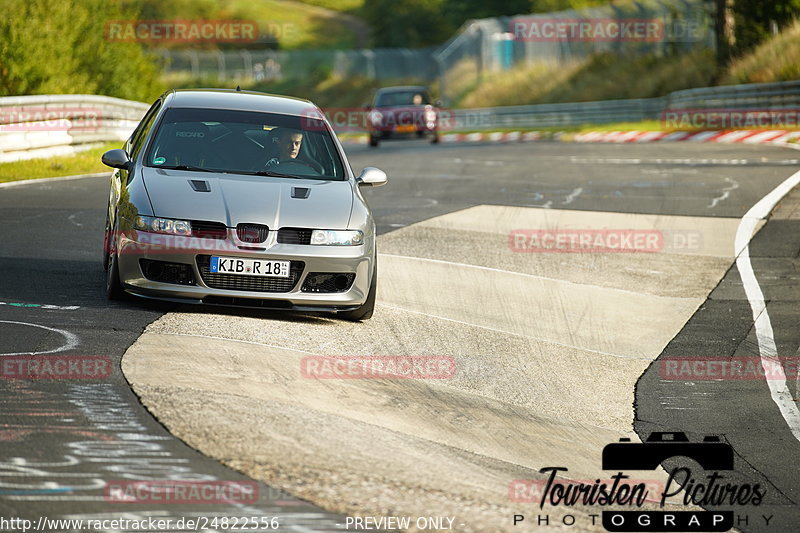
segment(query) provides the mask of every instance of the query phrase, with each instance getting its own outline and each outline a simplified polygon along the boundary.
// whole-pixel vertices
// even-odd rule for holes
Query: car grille
[[[311,240],[312,229],[302,228],[282,228],[278,230],[278,237],[277,242],[283,244],[299,244],[306,245],[310,244]]]
[[[261,243],[267,240],[269,229],[267,225],[242,223],[237,225],[236,231],[238,237],[242,242],[249,243]]]
[[[225,224],[217,222],[203,221],[199,221],[191,220],[192,236],[200,238],[221,239],[227,238],[227,228]]]
[[[203,282],[209,287],[219,289],[229,290],[279,293],[292,291],[297,284],[305,266],[303,261],[290,261],[290,277],[284,278],[214,273],[210,273],[210,255],[198,255],[196,261]]]

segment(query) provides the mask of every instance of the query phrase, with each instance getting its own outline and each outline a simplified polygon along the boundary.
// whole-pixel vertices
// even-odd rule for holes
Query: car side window
[[[150,130],[161,106],[161,101],[160,99],[154,103],[145,115],[140,125],[131,137],[131,147],[129,156],[131,160],[136,160],[137,156],[141,150],[148,133]]]

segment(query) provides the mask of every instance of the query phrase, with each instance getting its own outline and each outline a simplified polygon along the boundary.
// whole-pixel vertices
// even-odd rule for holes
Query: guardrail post
[[[226,77],[226,64],[224,54],[223,52],[218,50],[217,52],[218,64],[218,79],[223,81]]]

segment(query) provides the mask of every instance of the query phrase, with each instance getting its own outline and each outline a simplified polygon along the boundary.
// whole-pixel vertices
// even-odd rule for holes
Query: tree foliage
[[[411,48],[431,46],[439,44],[447,40],[455,29],[443,20],[442,13],[442,0],[370,0],[363,5],[361,15],[371,27],[371,42],[374,47],[398,47]]]
[[[734,22],[734,51],[738,56],[762,42],[772,34],[772,24],[776,25],[779,30],[787,27],[792,21],[800,16],[800,0],[734,0],[732,6]]]
[[[157,81],[158,69],[152,60],[148,58],[138,43],[109,42],[106,38],[105,27],[108,21],[137,19],[138,13],[120,7],[117,3],[104,0],[4,0],[4,15],[0,21],[0,96],[32,94],[100,94],[135,100],[151,100],[159,89]]]

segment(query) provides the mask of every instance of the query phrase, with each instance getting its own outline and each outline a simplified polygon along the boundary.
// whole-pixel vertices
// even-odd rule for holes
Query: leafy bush
[[[0,20],[0,96],[35,94],[98,94],[143,101],[151,101],[161,90],[157,81],[158,68],[137,43],[110,42],[106,40],[105,27],[108,21],[139,18],[137,13],[123,9],[116,3],[103,0],[64,0],[56,2],[45,0],[4,0],[4,15]]]

